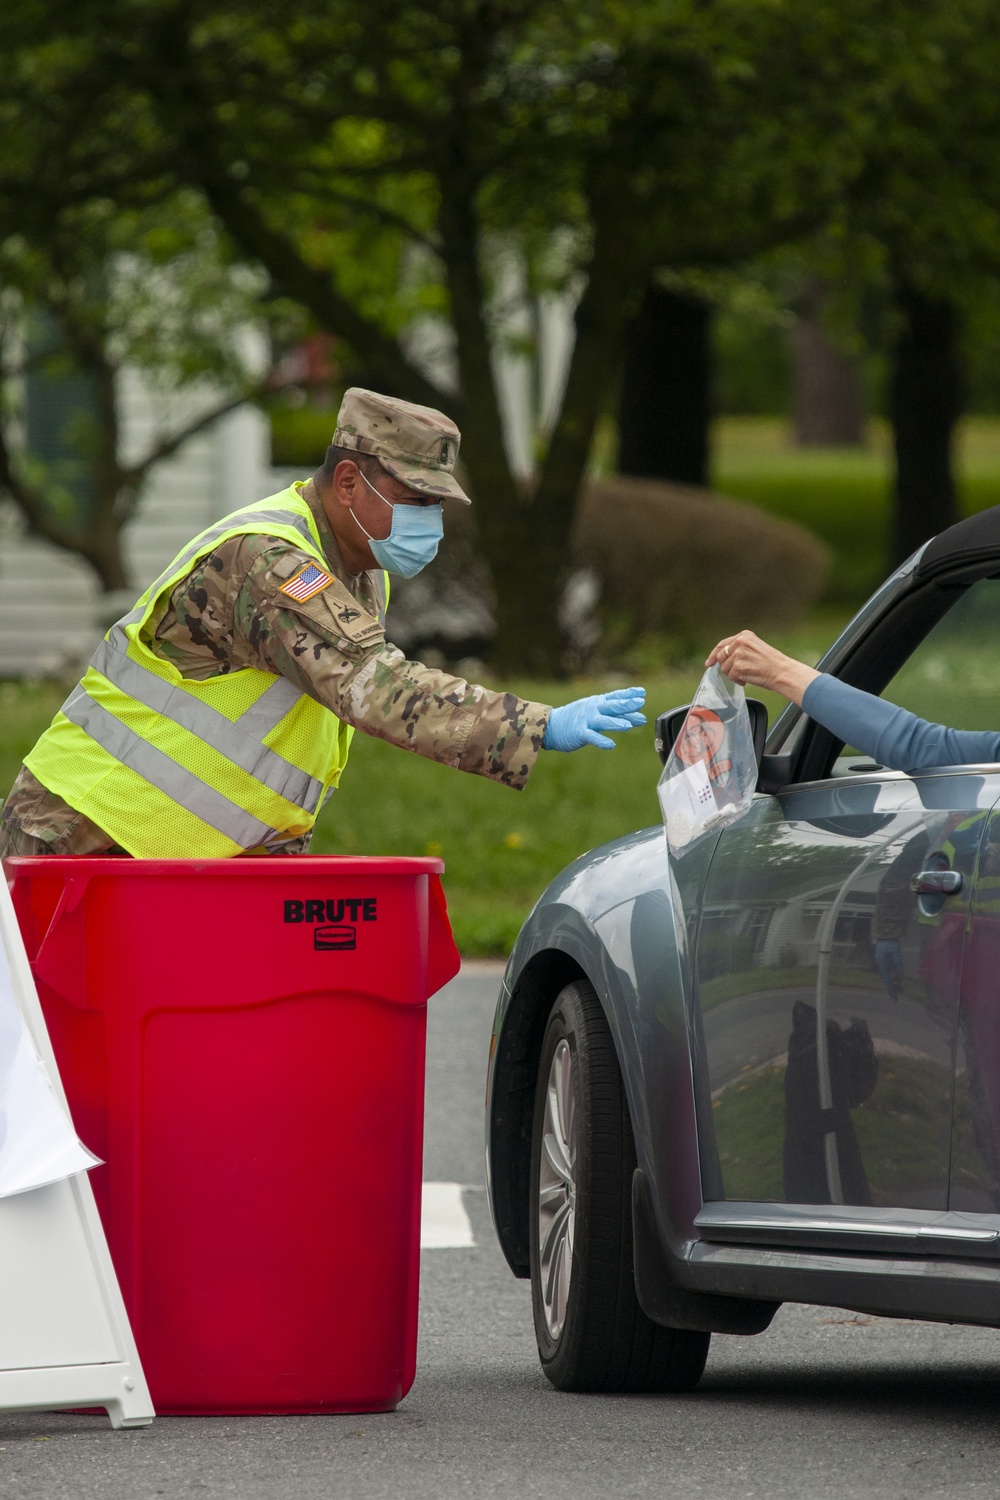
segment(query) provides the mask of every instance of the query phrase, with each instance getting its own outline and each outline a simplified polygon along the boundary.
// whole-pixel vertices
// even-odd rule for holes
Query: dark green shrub
[[[597,608],[602,630],[600,654],[608,658],[629,652],[645,639],[697,642],[743,628],[759,629],[796,621],[819,594],[831,559],[827,547],[806,529],[753,507],[698,488],[650,480],[617,476],[589,482],[581,498],[574,530],[574,559],[597,574],[601,590]]]

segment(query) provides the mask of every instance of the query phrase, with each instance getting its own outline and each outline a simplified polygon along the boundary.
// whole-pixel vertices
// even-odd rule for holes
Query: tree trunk
[[[575,340],[562,403],[535,489],[492,539],[488,554],[497,594],[497,642],[493,660],[504,670],[524,670],[540,676],[562,676],[567,670],[565,633],[559,616],[566,582],[572,571],[572,531],[580,486],[584,479],[597,421],[606,399],[622,337],[628,282],[628,241],[620,226],[628,221],[614,197],[617,185],[613,178],[600,186],[611,199],[596,215],[596,231],[586,286],[575,313]]]
[[[138,487],[126,486],[119,458],[121,441],[118,376],[104,349],[94,342],[78,344],[78,353],[93,382],[97,409],[97,430],[92,439],[91,467],[94,478],[95,501],[89,525],[86,529],[86,556],[97,572],[105,592],[124,590],[129,586],[122,549],[122,527],[134,508]]]
[[[127,571],[122,550],[122,532],[119,524],[107,517],[100,526],[89,529],[79,548],[80,553],[92,567],[98,578],[103,592],[110,593],[129,589],[133,585]]]
[[[896,566],[928,539],[959,520],[955,483],[952,471],[952,436],[965,401],[965,379],[959,339],[961,326],[956,306],[947,300],[928,297],[911,285],[903,282],[896,288],[896,303],[903,320],[894,351],[889,397],[896,461],[890,564]]]
[[[76,340],[77,329],[53,307],[42,315],[35,309],[36,320],[44,316],[42,350],[71,356],[70,368],[54,371],[44,367],[31,369],[24,382],[25,412],[21,438],[33,463],[26,466],[0,415],[0,485],[15,504],[31,534],[87,561],[106,593],[129,586],[121,545],[121,524],[129,508],[123,505],[122,474],[117,462],[119,427],[113,367],[88,338]]]
[[[858,446],[864,440],[864,406],[860,371],[856,359],[836,348],[828,335],[821,316],[825,296],[822,283],[814,278],[798,300],[796,321],[790,338],[793,360],[793,406],[795,441],[799,446]]]
[[[711,328],[712,308],[704,299],[668,289],[653,282],[648,285],[638,312],[625,329],[619,411],[619,470],[622,474],[662,479],[702,486],[708,485],[709,439],[712,394]]]
[[[551,607],[549,596],[553,585],[542,539],[535,535],[535,512],[530,491],[515,480],[507,454],[487,324],[486,297],[479,265],[479,228],[475,213],[473,192],[462,184],[457,164],[441,200],[440,219],[442,251],[455,336],[462,405],[462,458],[469,472],[479,536],[494,584],[497,633],[491,655],[493,665],[545,675],[558,673],[563,647],[556,604]]]

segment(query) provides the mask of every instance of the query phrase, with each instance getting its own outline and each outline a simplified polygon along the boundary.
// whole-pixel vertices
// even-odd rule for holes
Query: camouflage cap
[[[451,419],[437,410],[386,396],[367,389],[352,387],[344,393],[332,442],[336,446],[376,456],[386,471],[414,490],[429,496],[458,499],[467,504],[472,503],[452,474],[460,446],[460,431]]]

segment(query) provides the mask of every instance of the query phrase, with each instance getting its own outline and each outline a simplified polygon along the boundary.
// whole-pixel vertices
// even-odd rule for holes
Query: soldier
[[[83,678],[30,753],[0,814],[0,855],[125,853],[144,858],[299,853],[307,848],[316,816],[342,774],[355,728],[451,766],[522,789],[541,749],[614,748],[603,732],[641,725],[644,689],[624,689],[555,708],[477,686],[406,659],[384,637],[390,572],[411,578],[434,558],[442,533],[442,500],[470,503],[453,474],[461,434],[443,413],[355,388],[346,392],[326,460],[314,477],[224,518],[193,539],[103,640]]]

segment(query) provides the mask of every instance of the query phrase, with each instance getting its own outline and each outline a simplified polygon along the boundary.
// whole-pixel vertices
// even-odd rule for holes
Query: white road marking
[[[452,1182],[424,1182],[422,1186],[422,1208],[420,1244],[422,1249],[453,1248],[466,1248],[475,1246],[471,1223],[462,1202],[462,1186]]]

